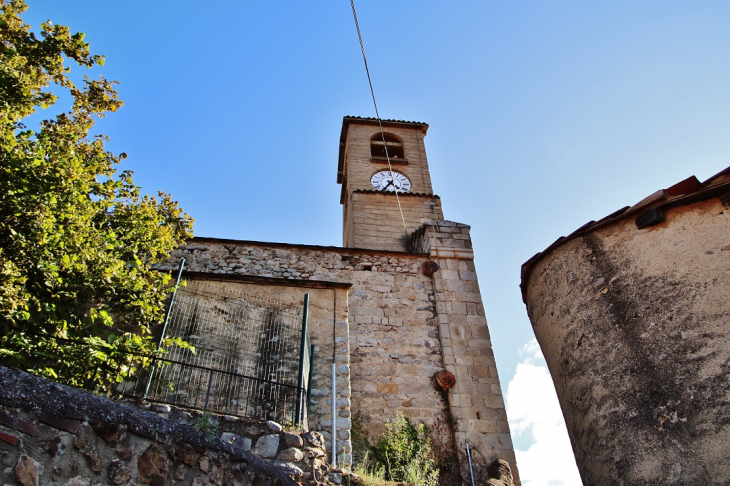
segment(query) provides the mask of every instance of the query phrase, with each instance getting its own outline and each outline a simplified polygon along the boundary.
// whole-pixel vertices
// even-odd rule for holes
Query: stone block
[[[457,280],[446,280],[446,289],[450,291],[456,292],[457,294],[464,293],[479,293],[479,287],[477,281],[465,280],[455,279]],[[463,300],[460,295],[456,295],[459,300]]]
[[[277,455],[277,459],[281,461],[290,462],[298,462],[302,460],[304,456],[301,450],[295,447],[291,447],[282,451]]]
[[[454,270],[442,269],[438,274],[439,278],[443,280],[459,280],[460,278],[458,270]]]
[[[377,339],[373,338],[359,338],[357,341],[357,345],[361,347],[373,347],[377,345],[378,343]]]
[[[285,474],[298,478],[302,477],[304,474],[303,470],[294,464],[287,462],[276,461],[274,464],[280,469],[285,472]]]
[[[16,446],[19,442],[21,440],[17,437],[0,431],[0,440],[9,444],[12,446]]]
[[[269,430],[274,433],[278,433],[282,431],[283,427],[278,423],[274,421],[268,420],[267,422],[266,420],[266,425]]]
[[[381,383],[376,386],[376,389],[377,393],[392,394],[398,393],[399,389],[397,384],[389,383]]]
[[[468,324],[472,326],[476,329],[486,327],[487,323],[485,316],[472,315],[468,315],[466,318]]]
[[[459,278],[463,280],[473,281],[477,281],[477,276],[476,272],[472,271],[465,271],[461,270],[457,273],[459,273]]]
[[[66,418],[46,412],[42,412],[39,418],[40,421],[52,427],[63,430],[70,433],[75,434],[78,430],[78,422],[66,419]]]
[[[4,411],[0,411],[0,424],[4,425],[11,428],[15,429],[28,435],[32,437],[36,435],[38,430],[36,425],[32,423],[28,422],[17,417],[13,417]]]
[[[454,301],[456,302],[451,302],[451,314],[462,315],[467,315],[467,304],[463,302],[458,302]]]
[[[481,406],[486,408],[499,409],[504,409],[504,401],[502,395],[488,395],[480,397]]]
[[[122,462],[118,460],[113,460],[109,466],[108,477],[109,483],[113,485],[119,485],[126,484],[131,478],[132,473],[131,469]]]
[[[502,450],[512,450],[513,448],[511,437],[508,433],[497,433],[491,432],[491,433],[482,435],[474,438],[474,443],[481,443],[485,449]],[[502,431],[504,426],[497,424],[496,427]]]
[[[150,484],[153,486],[164,486],[169,472],[169,468],[166,453],[157,443],[152,443],[139,458],[137,462],[137,469],[140,482]]]
[[[39,474],[40,463],[23,452],[20,456],[14,468],[15,478],[19,485],[24,486],[38,486],[40,473]]]
[[[279,445],[280,438],[279,434],[271,434],[259,438],[252,452],[257,455],[261,457],[268,458],[272,458],[276,457]]]

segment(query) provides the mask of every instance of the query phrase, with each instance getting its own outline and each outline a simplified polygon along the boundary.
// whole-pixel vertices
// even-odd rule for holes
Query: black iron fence
[[[101,364],[89,362],[89,369],[81,373],[95,389],[134,398],[235,416],[307,425],[314,347],[310,344],[307,330],[308,294],[304,299],[304,305],[297,307],[241,293],[226,284],[190,280],[185,286],[179,286],[171,301],[157,355],[143,355],[117,350]],[[53,338],[53,347],[91,356],[97,351],[89,342]],[[120,384],[105,383],[105,390],[99,389],[100,377],[119,365],[129,370],[127,379]],[[191,345],[194,349],[171,344],[177,338]],[[59,374],[58,381],[69,381]]]
[[[307,422],[307,388],[285,383],[280,383],[228,371],[200,366],[171,359],[159,358],[154,360],[153,368],[136,374],[136,378],[118,386],[116,391],[125,396],[144,399],[154,402],[164,403],[186,408],[204,410],[229,415],[282,422],[291,421],[297,423]]]
[[[189,408],[203,409],[231,415],[281,421],[306,422],[313,353],[306,328],[308,295],[302,307],[293,307],[274,301],[240,293],[225,284],[202,281],[189,281],[186,286],[179,288],[173,301],[163,339],[179,338],[194,346],[194,350],[177,346],[161,346],[166,354],[156,360],[149,373],[141,373],[136,380],[123,385],[121,392],[127,395]]]

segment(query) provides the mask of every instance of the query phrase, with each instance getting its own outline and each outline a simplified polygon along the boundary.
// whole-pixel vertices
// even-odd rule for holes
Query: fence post
[[[171,314],[177,292],[186,260],[185,258],[181,258],[175,285],[165,317],[163,326],[158,345],[158,352],[162,345]],[[156,358],[153,358],[153,364],[151,368],[147,385],[144,394],[143,399],[146,400],[151,384],[155,370],[156,364]]]
[[[311,394],[313,371],[313,366],[314,358],[315,346],[316,345],[312,344],[310,350],[310,355],[309,374],[307,388],[307,407],[306,405],[307,418],[308,420],[308,412],[310,408],[311,402]]]
[[[208,409],[209,399],[210,397],[212,384],[213,380],[214,370],[212,369],[211,368],[210,373],[209,380],[207,390],[205,403],[204,410],[207,411]]]
[[[304,303],[300,349],[299,370],[298,374],[297,391],[295,414],[295,424],[298,425],[301,423],[301,409],[303,398],[303,385],[304,359],[306,344],[309,298],[309,293],[304,294]]]

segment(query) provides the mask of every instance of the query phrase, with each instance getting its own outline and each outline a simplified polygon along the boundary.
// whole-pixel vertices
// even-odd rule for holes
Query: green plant
[[[352,415],[351,436],[354,462],[358,464],[366,462],[369,452],[371,448],[369,431],[365,423],[370,421],[370,417],[361,413],[359,410]]]
[[[202,411],[196,418],[192,426],[197,430],[203,432],[208,440],[214,440],[219,434],[220,423],[218,417],[213,415],[210,411]]]
[[[70,76],[71,65],[89,68],[103,65],[104,57],[91,54],[83,33],[72,34],[68,27],[44,21],[39,36],[20,18],[28,6],[21,0],[0,0],[0,362],[73,385],[110,390],[139,368],[150,365],[149,355],[158,347],[149,329],[162,320],[169,276],[151,268],[192,235],[192,221],[168,195],[160,193],[156,198],[141,194],[129,171],[117,172],[117,167],[126,156],[105,150],[106,136],[93,134],[95,120],[122,107],[113,83],[101,77],[94,80],[87,78],[77,87]],[[59,95],[72,103],[66,112],[55,106]],[[39,111],[47,109],[52,112],[35,127]]]
[[[286,418],[281,421],[280,424],[285,432],[292,433],[300,433],[304,431],[301,425],[297,425],[292,419]]]
[[[353,468],[352,472],[360,477],[358,483],[361,486],[380,486],[385,480],[385,467],[377,464],[370,459],[370,451],[365,452],[360,462]]]
[[[376,446],[372,448],[373,458],[373,464],[364,466],[377,470],[382,467],[387,480],[405,482],[412,486],[436,486],[438,479],[438,474],[428,427],[424,424],[412,425],[409,420],[399,412],[394,420],[386,424],[386,431],[380,438]]]

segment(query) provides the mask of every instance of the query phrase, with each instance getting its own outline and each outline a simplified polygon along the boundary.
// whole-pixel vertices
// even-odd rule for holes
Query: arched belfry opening
[[[374,158],[381,158],[385,159],[388,155],[392,159],[405,159],[403,144],[403,141],[395,135],[387,132],[382,135],[380,132],[373,135],[370,142],[371,152],[371,156]],[[386,153],[386,146],[387,148],[387,156]]]

